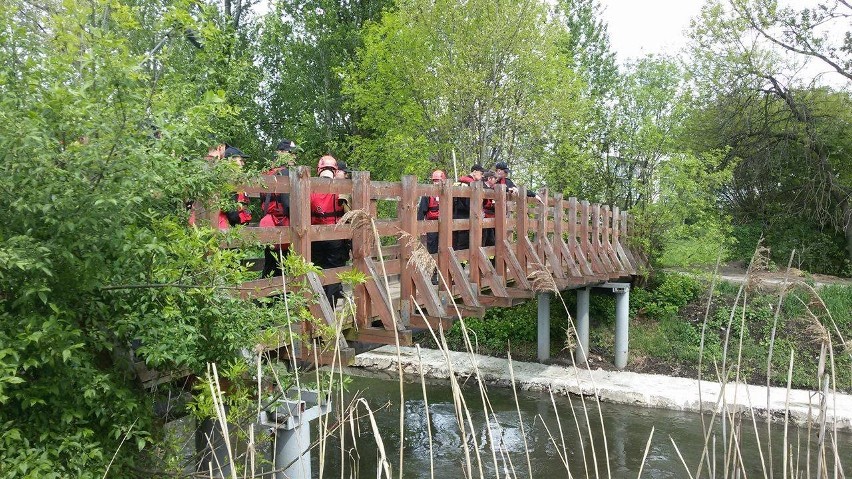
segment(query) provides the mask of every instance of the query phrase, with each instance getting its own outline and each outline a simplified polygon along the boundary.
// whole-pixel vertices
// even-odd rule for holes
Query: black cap
[[[483,167],[479,164],[474,164],[471,169],[471,172],[476,171],[483,172],[485,171]]]
[[[282,139],[277,143],[276,151],[294,152],[299,149],[298,145],[294,141],[287,139]]]
[[[236,156],[243,158],[249,158],[249,156],[243,153],[238,147],[228,146],[224,152],[224,158],[228,158]]]
[[[509,168],[506,162],[497,162],[495,165],[495,170],[502,170],[509,171]]]
[[[483,173],[483,178],[487,178],[494,177],[496,176],[495,172],[490,170],[488,170]]]
[[[337,169],[344,172],[349,173],[351,172],[351,168],[349,168],[345,161],[341,160],[337,160]]]

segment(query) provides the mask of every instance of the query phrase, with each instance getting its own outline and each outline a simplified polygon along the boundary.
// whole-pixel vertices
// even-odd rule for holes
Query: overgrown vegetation
[[[792,378],[793,388],[819,389],[816,374],[821,347],[807,305],[812,304],[813,292],[806,286],[794,288],[782,305],[773,342],[772,333],[778,299],[778,290],[747,292],[745,307],[736,301],[740,286],[730,283],[718,284],[705,321],[710,283],[684,274],[663,273],[656,276],[644,287],[631,289],[631,299],[628,370],[692,377],[698,377],[699,357],[703,354],[702,378],[717,381],[727,338],[729,342],[738,343],[741,331],[743,335],[742,360],[739,370],[741,380],[754,384],[765,384],[770,344],[774,344],[773,348],[770,383],[785,388],[790,351],[794,352],[796,360]],[[513,308],[489,310],[483,319],[469,318],[465,321],[479,353],[506,357],[506,344],[511,345],[512,356],[519,360],[536,360],[537,342],[536,322],[537,301],[529,301]],[[613,360],[615,298],[601,291],[591,295],[590,308],[590,350],[603,361],[595,366],[605,366]],[[816,308],[820,321],[828,321],[826,310],[842,334],[848,335],[852,327],[852,286],[830,285],[818,290],[826,309]],[[551,350],[557,363],[571,364],[572,349],[564,349],[569,322],[561,302],[554,298],[551,304]],[[852,392],[852,358],[837,341],[835,380],[840,391]],[[447,334],[448,345],[454,350],[465,350],[460,324],[456,324]],[[565,298],[571,312],[576,311],[575,295],[568,293]]]

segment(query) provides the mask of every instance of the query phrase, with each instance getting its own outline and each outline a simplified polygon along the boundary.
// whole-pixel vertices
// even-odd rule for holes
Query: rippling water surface
[[[471,381],[464,388],[464,397],[472,416],[474,434],[462,438],[448,382],[429,381],[427,387],[432,436],[430,441],[421,386],[417,378],[410,378],[405,388],[404,478],[430,478],[430,452],[434,459],[434,478],[464,477],[465,446],[470,455],[474,477],[479,477],[477,451],[485,477],[495,477],[495,458],[502,477],[529,477],[526,450],[529,454],[533,478],[567,478],[566,463],[573,477],[637,478],[647,441],[653,428],[654,434],[642,475],[648,478],[680,478],[689,477],[673,445],[673,440],[693,474],[700,459],[704,436],[701,415],[610,404],[600,404],[600,415],[596,403],[576,397],[550,397],[547,393],[519,392],[520,418],[510,389],[489,387],[487,396],[494,414],[486,419],[478,387]],[[362,420],[354,433],[347,427],[341,453],[339,435],[330,440],[323,466],[323,477],[376,477],[377,457],[376,441],[368,421]],[[394,378],[354,377],[347,395],[364,397],[374,410],[385,449],[396,478],[399,449],[399,386]],[[746,477],[764,477],[760,456],[769,457],[766,422],[757,422],[760,445],[755,440],[754,424],[743,419],[740,450],[746,465]],[[800,470],[800,477],[814,477],[815,473],[806,469],[809,459],[812,469],[816,463],[815,447],[807,454],[808,437],[816,441],[816,432],[791,428],[788,432],[794,463]],[[772,424],[772,473],[768,477],[781,477],[784,425]],[[715,438],[711,437],[709,450],[715,454],[716,477],[721,477],[724,466],[721,428],[716,417]],[[842,434],[836,437],[841,464],[852,471],[852,435]],[[319,472],[319,456],[314,453],[314,474]]]

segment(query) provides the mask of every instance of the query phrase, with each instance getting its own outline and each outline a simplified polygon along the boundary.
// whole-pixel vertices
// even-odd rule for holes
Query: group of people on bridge
[[[311,225],[327,225],[336,224],[350,208],[350,195],[332,193],[310,193]],[[311,248],[311,257],[314,264],[324,269],[328,269],[345,266],[350,257],[351,241],[346,239],[312,241]],[[484,188],[493,189],[497,185],[504,185],[510,194],[517,194],[518,188],[509,177],[510,170],[506,162],[497,162],[492,170],[486,170],[479,164],[474,164],[469,173],[458,178],[454,184],[469,186],[475,182],[482,182]],[[287,193],[266,193],[261,195],[260,216],[259,227],[290,226],[290,199]],[[218,211],[218,228],[223,230],[238,225],[248,225],[252,220],[249,197],[240,191],[232,194],[234,209]],[[300,149],[293,140],[284,139],[278,142],[276,149],[276,165],[263,174],[289,176],[290,169],[296,165],[296,154]],[[264,266],[261,276],[265,278],[282,275],[281,261],[289,252],[289,244],[266,245]],[[316,169],[318,177],[346,179],[351,177],[351,172],[343,161],[339,161],[329,154],[319,158]],[[228,159],[242,168],[247,155],[236,147],[222,143],[210,148],[205,158],[209,161]],[[423,196],[420,201],[417,216],[418,220],[438,220],[441,207],[438,196]],[[452,219],[470,219],[470,198],[453,198]],[[470,231],[453,231],[452,244],[455,250],[469,249]],[[344,294],[340,282],[324,286],[326,295],[332,305]],[[438,232],[428,232],[426,236],[426,248],[431,255],[438,252]],[[485,228],[482,233],[482,246],[495,246],[495,228]],[[495,218],[495,204],[493,199],[484,199],[482,205],[483,217]],[[447,180],[447,174],[438,168],[431,175],[432,184],[439,184]],[[528,197],[538,197],[534,192],[527,192]],[[431,279],[437,285],[437,273]],[[190,222],[194,225],[195,219],[191,213]]]

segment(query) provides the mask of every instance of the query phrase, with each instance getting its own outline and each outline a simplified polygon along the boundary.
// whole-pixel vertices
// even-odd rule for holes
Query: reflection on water
[[[487,421],[477,385],[471,380],[464,388],[466,403],[471,412],[474,434],[467,428],[467,438],[462,437],[449,383],[430,381],[427,387],[432,437],[430,441],[424,402],[419,382],[406,383],[404,478],[430,478],[430,442],[436,478],[463,477],[465,466],[464,445],[469,449],[474,476],[479,477],[479,460],[485,477],[495,477],[495,467],[502,477],[529,477],[526,450],[529,454],[533,478],[568,478],[565,461],[574,477],[636,478],[651,430],[655,431],[641,477],[666,478],[689,477],[672,444],[673,439],[693,474],[700,458],[704,436],[700,415],[619,405],[600,404],[601,414],[593,400],[579,398],[551,397],[547,393],[519,392],[520,419],[510,389],[488,388],[488,399],[495,413]],[[385,450],[396,477],[399,451],[399,389],[396,380],[355,376],[347,396],[359,395],[367,399],[375,413]],[[345,426],[343,462],[338,433],[328,441],[324,463],[324,477],[376,477],[378,452],[369,421],[356,426],[357,447],[353,446],[351,427]],[[745,417],[741,425],[741,449],[747,477],[764,477],[752,422]],[[814,469],[816,462],[815,447],[807,456],[808,431],[789,429],[794,465],[800,469],[800,477],[815,477],[813,469],[808,473],[806,466],[809,458]],[[781,453],[784,430],[782,425],[774,424],[772,428],[772,476],[781,477]],[[716,458],[706,460],[716,466],[716,477],[723,477],[724,462],[720,428],[717,423],[708,449]],[[852,436],[845,434],[836,438],[842,463],[852,457]],[[767,425],[760,421],[758,428],[763,456],[768,457]],[[816,432],[809,434],[815,442]],[[608,440],[603,441],[602,428]],[[830,468],[834,461],[828,457]]]

